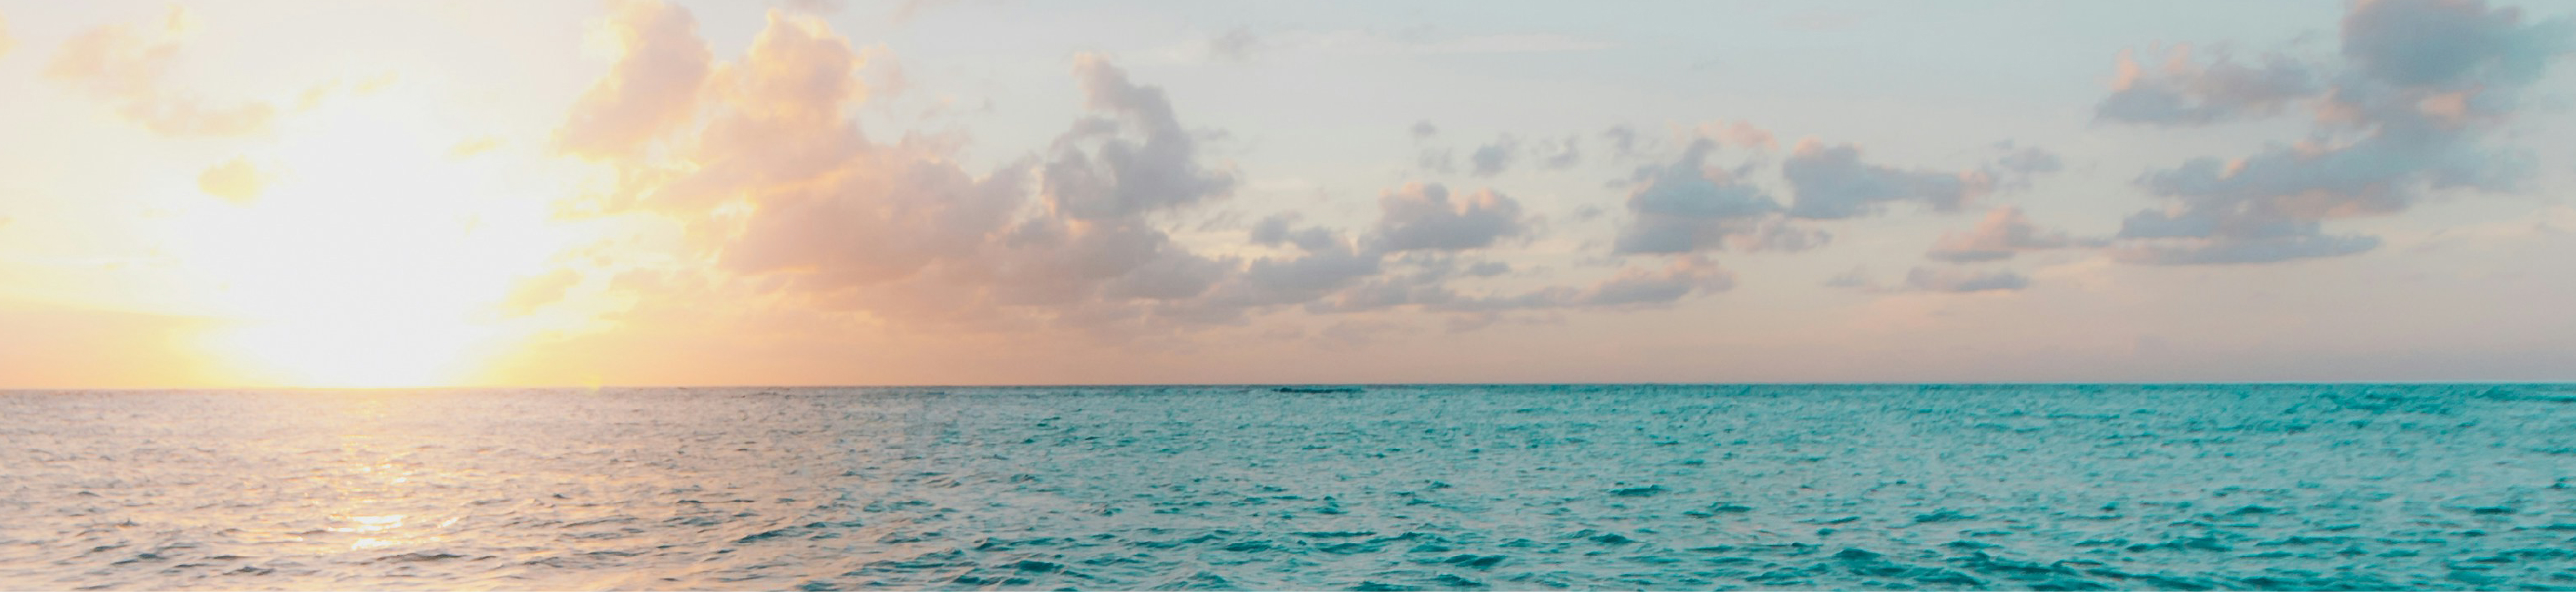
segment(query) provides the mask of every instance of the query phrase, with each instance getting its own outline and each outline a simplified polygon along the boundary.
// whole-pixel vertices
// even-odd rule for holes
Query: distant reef
[[[1283,393],[1314,394],[1319,393],[1356,393],[1363,392],[1363,388],[1356,386],[1281,386],[1270,389],[1274,392]]]

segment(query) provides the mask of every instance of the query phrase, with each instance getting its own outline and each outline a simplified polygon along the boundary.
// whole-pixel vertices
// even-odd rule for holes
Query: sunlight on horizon
[[[246,378],[286,387],[409,387],[454,385],[467,380],[526,333],[506,302],[516,284],[539,273],[568,246],[569,234],[550,218],[551,201],[513,193],[501,169],[454,148],[476,142],[419,115],[426,111],[399,86],[325,106],[282,134],[278,147],[239,158],[239,196],[202,201],[171,216],[166,226],[179,245],[177,266],[213,288],[200,298],[228,326],[198,344]]]

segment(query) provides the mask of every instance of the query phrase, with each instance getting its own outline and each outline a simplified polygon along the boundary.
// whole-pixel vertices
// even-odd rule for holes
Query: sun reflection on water
[[[430,394],[417,392],[371,389],[312,391],[321,413],[337,417],[335,433],[326,435],[337,444],[328,448],[336,453],[335,469],[319,475],[335,495],[321,503],[332,510],[327,516],[331,526],[321,530],[340,535],[360,535],[346,545],[351,552],[423,547],[443,541],[441,534],[460,519],[421,515],[426,497],[434,494],[416,479],[436,474],[437,469],[418,463],[416,452],[441,439],[435,433],[425,433],[407,412]]]
[[[46,533],[48,542],[25,544],[107,558],[84,569],[110,569],[137,578],[115,588],[222,588],[267,589],[401,588],[436,573],[443,589],[699,589],[735,587],[717,578],[739,556],[713,554],[748,536],[817,521],[803,514],[837,498],[807,490],[809,482],[762,470],[781,452],[840,457],[828,432],[803,428],[778,447],[706,444],[745,441],[742,419],[702,397],[621,398],[480,389],[298,389],[165,394],[102,399],[56,398],[38,402],[77,406],[58,424],[94,443],[75,447],[72,436],[43,436],[0,451],[1,466],[37,467],[28,474],[63,488],[64,511],[15,526],[0,520],[0,565],[8,565],[11,541],[38,541],[20,532]],[[61,567],[61,581],[97,582],[95,573]]]
[[[333,519],[355,522],[358,526],[334,528],[329,529],[336,532],[377,532],[401,526],[407,515],[384,515],[382,516],[332,516]]]

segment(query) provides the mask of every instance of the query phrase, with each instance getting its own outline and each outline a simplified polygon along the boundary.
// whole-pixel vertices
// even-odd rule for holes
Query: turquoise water
[[[1410,386],[1286,394],[1261,387],[497,390],[338,392],[0,392],[0,588],[17,589],[1278,589],[2377,589],[2576,589],[2576,387],[2560,385]]]

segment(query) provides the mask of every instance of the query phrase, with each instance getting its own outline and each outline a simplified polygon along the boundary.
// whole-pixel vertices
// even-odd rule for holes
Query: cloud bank
[[[2275,144],[2238,158],[2203,157],[2141,175],[2136,184],[2167,204],[2124,219],[2114,255],[2124,261],[2153,264],[2262,263],[2363,253],[2381,244],[2377,237],[2327,233],[2323,224],[2332,219],[2396,214],[2436,192],[2457,189],[2510,191],[2530,175],[2520,149],[2495,140],[2520,111],[2521,94],[2549,63],[2569,53],[2576,26],[2566,19],[2526,25],[2517,9],[2491,7],[2478,0],[2379,0],[2355,4],[2344,20],[2340,37],[2342,58],[2323,87],[2312,87],[2303,68],[2286,65],[2260,70],[2216,66],[2181,70],[2172,86],[2198,88],[2187,118],[2110,109],[2128,88],[2104,103],[2106,119],[2155,124],[2194,123],[2274,111],[2293,98],[2311,96],[2318,127],[2310,138],[2292,144]]]
[[[655,277],[703,277],[759,299],[853,312],[894,325],[1065,330],[1100,337],[1136,337],[1239,324],[1264,313],[1352,314],[1406,308],[1486,322],[1513,311],[1653,306],[1732,287],[1732,275],[1700,258],[1622,269],[1594,283],[1510,291],[1472,290],[1458,284],[1497,277],[1511,266],[1473,257],[1535,234],[1531,216],[1517,200],[1490,188],[1458,192],[1438,183],[1406,183],[1382,192],[1376,223],[1358,232],[1298,225],[1291,214],[1260,219],[1232,246],[1177,240],[1170,227],[1172,216],[1229,201],[1241,183],[1231,165],[1211,158],[1166,91],[1138,81],[1104,55],[1080,54],[1069,66],[1084,112],[1049,144],[991,172],[969,172],[932,146],[872,142],[848,113],[868,97],[858,76],[866,58],[818,19],[777,11],[740,59],[716,61],[685,8],[655,3],[623,3],[602,24],[623,43],[624,53],[580,98],[555,135],[557,152],[612,166],[624,182],[595,214],[651,213],[679,220],[719,274],[667,268]],[[1472,158],[1480,176],[1497,174],[1521,158],[1518,140],[1506,137],[1497,151]],[[1580,148],[1570,139],[1544,142],[1539,166],[1568,167]],[[1437,131],[1425,121],[1412,134],[1427,139]],[[644,299],[671,296],[629,289]]]

